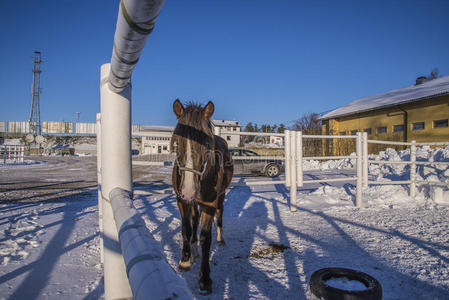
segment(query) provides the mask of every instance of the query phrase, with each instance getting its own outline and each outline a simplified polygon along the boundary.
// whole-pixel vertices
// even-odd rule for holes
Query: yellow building
[[[415,85],[394,90],[381,94],[359,99],[326,114],[321,117],[322,125],[322,133],[326,135],[352,135],[359,131],[368,133],[368,138],[376,140],[399,141],[435,142],[444,141],[449,141],[449,129],[448,125],[449,111],[449,76],[427,81],[422,77],[418,78]],[[343,143],[335,140],[327,144],[327,152],[337,155],[350,151]],[[370,149],[371,153],[376,149]]]

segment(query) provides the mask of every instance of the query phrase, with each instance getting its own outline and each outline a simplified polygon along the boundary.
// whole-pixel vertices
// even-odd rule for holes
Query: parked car
[[[260,155],[253,151],[245,149],[230,149],[230,152],[233,158],[234,164],[234,174],[259,174],[264,175],[270,177],[278,177],[283,169],[283,161],[276,159],[268,159],[260,156]]]

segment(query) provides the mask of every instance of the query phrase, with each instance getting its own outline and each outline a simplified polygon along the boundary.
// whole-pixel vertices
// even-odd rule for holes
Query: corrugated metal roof
[[[442,95],[449,94],[449,76],[447,76],[425,82],[419,85],[415,85],[390,91],[385,93],[363,98],[358,99],[346,105],[332,111],[320,117],[321,120],[329,119],[377,109],[416,101]]]
[[[240,125],[238,121],[222,120],[211,120],[214,126],[240,126]]]

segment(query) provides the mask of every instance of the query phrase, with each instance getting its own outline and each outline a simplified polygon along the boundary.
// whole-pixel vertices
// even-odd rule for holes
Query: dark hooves
[[[200,288],[200,292],[202,295],[206,295],[212,293],[212,281],[211,281],[204,283],[200,281],[199,284]]]
[[[345,299],[358,300],[378,300],[382,299],[382,288],[380,284],[376,279],[365,273],[350,269],[340,268],[325,268],[317,271],[312,274],[309,285],[310,287],[310,292],[319,299],[328,300],[341,300]],[[347,278],[354,281],[358,281],[366,288],[361,290],[346,290],[331,286],[326,284],[327,281],[336,278]]]

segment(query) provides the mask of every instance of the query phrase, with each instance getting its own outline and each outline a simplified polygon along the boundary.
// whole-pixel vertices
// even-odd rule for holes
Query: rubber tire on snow
[[[271,164],[266,167],[266,171],[265,172],[266,176],[272,177],[276,177],[279,176],[280,172],[280,170],[279,166],[278,166],[274,164]],[[269,169],[273,167],[274,167],[278,170],[277,171],[275,175],[270,175],[269,173]]]
[[[319,299],[330,300],[378,300],[382,299],[382,288],[380,284],[376,279],[365,273],[350,269],[340,268],[324,268],[313,273],[310,280],[310,292]],[[357,291],[348,291],[328,286],[325,282],[331,278],[338,278],[341,277],[346,277],[352,280],[356,280],[362,282],[367,287],[365,290]]]

